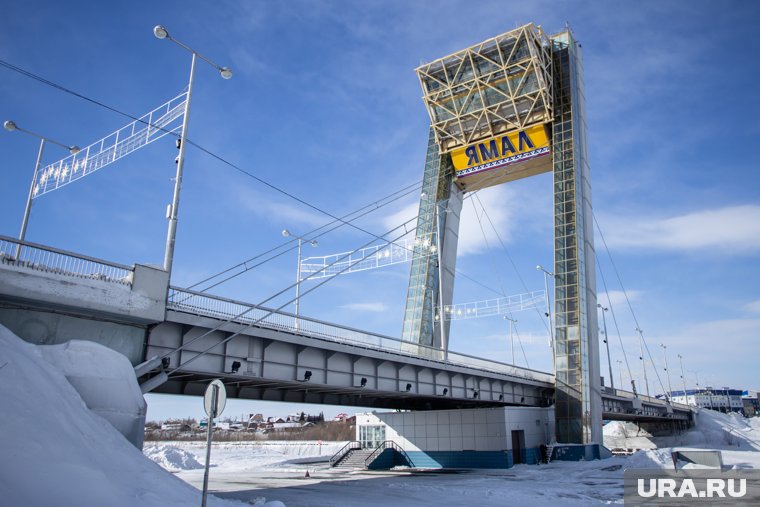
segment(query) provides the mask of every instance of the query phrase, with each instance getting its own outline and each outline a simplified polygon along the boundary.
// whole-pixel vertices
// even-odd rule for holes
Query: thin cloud
[[[607,218],[600,221],[607,243],[611,247],[635,249],[681,251],[706,250],[727,254],[760,252],[760,205],[741,205],[700,211],[678,216],[663,218],[651,218],[632,216]]]
[[[248,210],[259,216],[265,217],[270,222],[275,220],[279,221],[285,226],[293,228],[295,233],[302,233],[306,230],[321,226],[331,219],[326,216],[317,214],[280,201],[276,201],[261,194],[256,192],[244,191],[242,189],[237,192],[238,201]]]
[[[755,313],[760,313],[760,300],[756,300],[754,301],[749,303],[745,305],[744,304],[744,309],[750,312]]]
[[[353,311],[368,312],[372,312],[379,313],[388,311],[388,305],[382,302],[369,302],[367,303],[353,303],[339,306],[341,308]]]
[[[617,290],[613,290],[606,293],[600,293],[597,298],[599,303],[605,306],[610,305],[614,308],[621,308],[627,305],[626,297],[626,293],[629,301],[633,302],[639,300],[643,292],[636,290],[628,290],[624,292]]]

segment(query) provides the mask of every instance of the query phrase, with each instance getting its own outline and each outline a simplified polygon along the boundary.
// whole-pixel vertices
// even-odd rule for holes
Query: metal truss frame
[[[542,290],[487,300],[450,305],[446,305],[444,309],[446,320],[458,320],[508,314],[514,312],[538,308],[545,308],[545,292]]]
[[[184,92],[134,121],[84,148],[78,152],[46,166],[40,170],[34,183],[33,198],[39,197],[84,177],[149,144],[171,133],[176,133],[181,129],[188,92]]]
[[[429,251],[423,256],[436,255],[436,245],[429,240],[425,242],[411,237],[407,237],[392,243],[373,246],[350,252],[346,252],[324,256],[315,256],[304,258],[301,263],[301,270],[302,276],[308,276],[311,280],[330,277],[340,274],[345,274],[369,270],[411,261],[415,256],[424,255],[415,252],[415,246]]]
[[[552,98],[553,94],[551,43],[541,27],[531,23],[424,65],[416,69],[424,93],[423,97],[441,152],[446,153],[454,149],[503,132],[526,127],[533,124],[551,121],[553,114]]]

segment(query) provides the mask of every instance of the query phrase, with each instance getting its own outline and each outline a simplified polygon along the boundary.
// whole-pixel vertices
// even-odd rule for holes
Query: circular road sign
[[[218,417],[224,410],[226,403],[226,390],[224,385],[220,379],[214,379],[207,387],[204,397],[204,408],[207,415],[212,418]]]

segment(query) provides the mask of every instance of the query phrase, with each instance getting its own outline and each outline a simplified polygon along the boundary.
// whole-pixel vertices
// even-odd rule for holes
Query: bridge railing
[[[131,267],[79,254],[16,239],[0,235],[0,263],[31,270],[40,271],[82,278],[90,278],[128,285],[132,285],[133,271]]]
[[[166,308],[214,318],[221,318],[236,323],[298,334],[306,336],[386,351],[413,357],[443,362],[443,353],[441,349],[403,341],[399,339],[326,322],[285,312],[208,294],[171,286]],[[518,367],[508,364],[449,351],[447,362],[454,365],[464,366],[537,381],[550,383],[554,381],[553,376],[544,372]]]
[[[646,402],[658,405],[665,405],[666,401],[663,399],[649,396],[645,395],[639,393],[638,398],[645,402]],[[627,398],[631,398],[638,397],[632,392],[619,389],[610,389],[613,395],[620,397]],[[671,402],[671,406],[680,410],[689,410],[692,408],[688,405],[675,402]]]

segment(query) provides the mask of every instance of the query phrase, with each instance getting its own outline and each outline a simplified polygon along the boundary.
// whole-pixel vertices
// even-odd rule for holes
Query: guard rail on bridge
[[[131,267],[79,254],[61,250],[51,247],[24,241],[0,235],[0,262],[23,268],[74,277],[95,279],[128,285],[132,284],[133,269]]]
[[[630,399],[637,398],[643,402],[655,405],[664,405],[668,403],[666,400],[641,394],[635,394],[631,392],[623,390],[610,388],[604,388],[604,394]],[[675,409],[685,411],[689,411],[692,407],[685,404],[670,402],[670,405]]]

